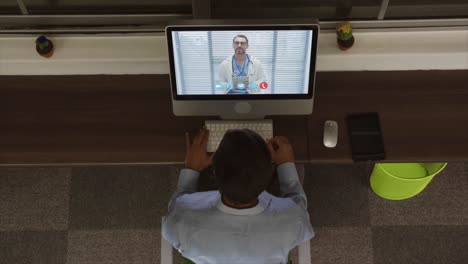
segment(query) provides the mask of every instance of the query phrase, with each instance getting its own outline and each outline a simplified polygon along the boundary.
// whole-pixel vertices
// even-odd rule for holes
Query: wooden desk
[[[386,161],[393,162],[424,161],[441,161],[468,160],[468,71],[408,71],[404,72],[360,72],[322,73],[318,74],[314,112],[309,119],[309,145],[311,162],[351,163],[351,153],[345,117],[350,113],[369,112],[378,112],[380,120],[386,154]],[[337,147],[333,149],[326,148],[322,145],[323,125],[326,119],[337,120],[339,128],[339,139]]]
[[[0,76],[0,165],[23,164],[65,164],[114,163],[182,163],[184,156],[184,132],[202,127],[204,118],[172,116],[168,75],[127,75],[123,76]],[[297,161],[351,163],[351,157],[344,119],[347,113],[377,111],[380,115],[388,161],[468,160],[468,71],[360,72],[318,73],[314,112],[312,116],[274,117],[275,134],[289,137],[295,149]],[[323,122],[327,119],[337,120],[340,127],[339,143],[335,149],[328,149],[322,146]]]
[[[144,75],[128,76],[44,76],[40,77],[28,76],[0,76],[0,121],[0,164],[48,164],[103,163],[182,163],[184,159],[185,143],[184,132],[201,128],[205,119],[211,117],[175,117],[172,112],[168,75]],[[307,132],[307,116],[298,117],[274,117],[275,133],[289,137],[295,149],[297,160],[308,161]]]

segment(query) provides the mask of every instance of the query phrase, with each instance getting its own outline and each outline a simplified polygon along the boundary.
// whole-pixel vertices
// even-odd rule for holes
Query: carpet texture
[[[166,214],[168,201],[176,186],[180,166],[97,166],[89,167],[0,167],[0,264],[33,263],[79,263],[83,264],[106,263],[160,263],[161,217]],[[450,163],[444,171],[437,175],[424,191],[411,199],[400,201],[390,201],[382,199],[371,191],[368,184],[373,164],[337,165],[322,165],[300,164],[300,174],[304,176],[303,186],[308,198],[308,210],[317,235],[311,242],[311,257],[314,264],[330,263],[337,264],[437,263],[468,264],[468,164],[461,162]],[[174,251],[174,263],[180,263],[180,256]],[[297,251],[293,251],[293,261],[297,264]]]

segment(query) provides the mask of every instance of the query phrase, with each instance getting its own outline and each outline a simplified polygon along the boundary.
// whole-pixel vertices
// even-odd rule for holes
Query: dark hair
[[[271,160],[271,156],[265,141],[259,134],[247,129],[238,129],[234,130],[228,130],[225,134],[213,158],[213,167],[219,189],[221,194],[227,197],[235,203],[240,204],[244,204],[254,201],[268,186],[271,180],[273,171]]]
[[[235,40],[235,38],[240,37],[241,38],[245,38],[246,40],[246,44],[248,44],[248,39],[245,35],[240,34],[236,35],[233,39],[233,44]]]

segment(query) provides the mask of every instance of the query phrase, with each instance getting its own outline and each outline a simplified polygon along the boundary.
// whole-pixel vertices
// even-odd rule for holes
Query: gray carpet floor
[[[0,264],[33,263],[49,264],[62,263],[160,263],[161,217],[166,214],[168,201],[175,188],[180,166],[97,166],[87,167],[0,167]],[[423,192],[411,199],[400,201],[390,201],[380,198],[371,191],[368,184],[373,164],[339,165],[304,165],[304,188],[308,196],[309,212],[317,235],[311,242],[311,257],[314,264],[331,263],[336,264],[437,263],[468,264],[468,163],[454,162],[448,165],[444,171],[437,175]],[[175,254],[176,264],[181,258]]]

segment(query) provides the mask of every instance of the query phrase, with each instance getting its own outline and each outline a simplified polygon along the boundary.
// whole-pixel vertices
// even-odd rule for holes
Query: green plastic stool
[[[427,186],[434,176],[440,172],[446,167],[447,163],[377,163],[374,167],[370,180],[370,184],[372,189],[375,193],[383,198],[391,200],[400,200],[409,198],[414,196],[421,192]]]

